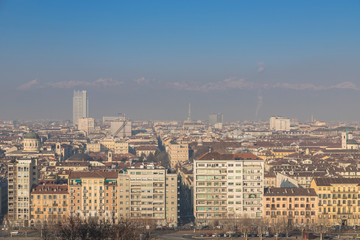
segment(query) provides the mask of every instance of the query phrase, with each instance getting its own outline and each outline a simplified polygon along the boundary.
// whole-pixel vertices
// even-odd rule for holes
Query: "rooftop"
[[[317,196],[317,195],[314,189],[310,188],[309,189],[303,188],[270,188],[265,192],[264,196]]]
[[[224,154],[217,152],[208,152],[199,157],[197,160],[262,160],[262,159],[255,155],[250,153],[246,153],[228,154]]]
[[[360,178],[316,178],[314,179],[317,186],[330,186],[333,184],[355,184],[360,185]]]

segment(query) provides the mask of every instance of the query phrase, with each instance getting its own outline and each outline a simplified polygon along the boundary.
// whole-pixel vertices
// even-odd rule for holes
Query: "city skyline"
[[[89,2],[51,2],[41,1],[16,3],[4,0],[0,5],[1,34],[0,79],[0,99],[1,119],[71,119],[71,95],[74,89],[86,89],[91,97],[91,117],[99,118],[125,111],[132,119],[171,120],[186,120],[187,104],[191,101],[193,119],[206,119],[211,112],[223,112],[227,121],[246,120],[266,120],[273,115],[281,115],[307,121],[313,113],[318,120],[358,120],[360,113],[352,108],[344,108],[360,101],[360,74],[357,69],[359,49],[357,45],[360,39],[357,23],[360,19],[358,12],[360,5],[358,1],[316,3],[309,1],[289,2],[285,1],[249,3],[229,1],[225,4],[219,1],[174,2],[158,1],[151,3],[145,1],[125,2],[110,2],[101,5]]]

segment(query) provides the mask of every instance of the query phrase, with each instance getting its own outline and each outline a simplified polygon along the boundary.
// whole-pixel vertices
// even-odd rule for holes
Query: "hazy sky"
[[[272,115],[280,115],[308,120],[312,113],[318,120],[360,120],[360,1],[303,1],[237,1],[226,0],[102,1],[16,1],[0,1],[0,119],[72,119],[72,95],[74,89],[87,89],[90,103],[90,115],[97,118],[122,112],[134,119],[186,120],[188,102],[192,103],[192,115],[194,119],[206,119],[210,112],[222,112],[226,121],[241,120],[267,119]]]

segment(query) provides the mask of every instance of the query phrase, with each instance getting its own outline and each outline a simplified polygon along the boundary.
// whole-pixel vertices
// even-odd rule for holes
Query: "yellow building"
[[[99,219],[113,221],[111,220],[116,220],[117,181],[118,173],[115,171],[109,172],[96,171],[92,172],[71,172],[68,181],[70,195],[69,208],[70,216],[75,216],[87,218],[92,217],[98,217]]]
[[[168,144],[166,148],[166,150],[169,156],[170,164],[171,168],[173,168],[180,163],[182,163],[189,160],[189,151],[188,144]]]
[[[31,196],[31,226],[41,226],[47,224],[61,223],[68,215],[68,185],[60,185],[46,184],[44,185],[39,185],[32,189]]]
[[[347,225],[352,226],[360,224],[360,178],[316,178],[312,180],[310,187],[314,188],[319,198],[319,222],[328,225]]]
[[[104,139],[97,143],[88,143],[87,146],[87,150],[90,152],[100,152],[111,151],[115,154],[125,154],[129,153],[129,146],[128,142],[124,141],[121,141],[109,138],[110,139]]]
[[[294,188],[269,188],[264,195],[264,221],[270,225],[280,224],[284,224],[284,226],[294,226],[309,225],[317,223],[318,205],[318,197],[314,189]]]
[[[271,151],[272,155],[273,153],[274,158],[283,158],[291,154],[296,153],[296,151],[295,150],[285,149],[274,149],[272,150]]]

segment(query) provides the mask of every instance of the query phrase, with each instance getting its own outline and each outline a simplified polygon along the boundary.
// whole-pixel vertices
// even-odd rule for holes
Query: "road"
[[[175,232],[169,232],[167,233],[162,233],[156,234],[156,236],[158,239],[171,240],[179,240],[190,239],[194,239],[191,237],[195,235],[193,233]]]

